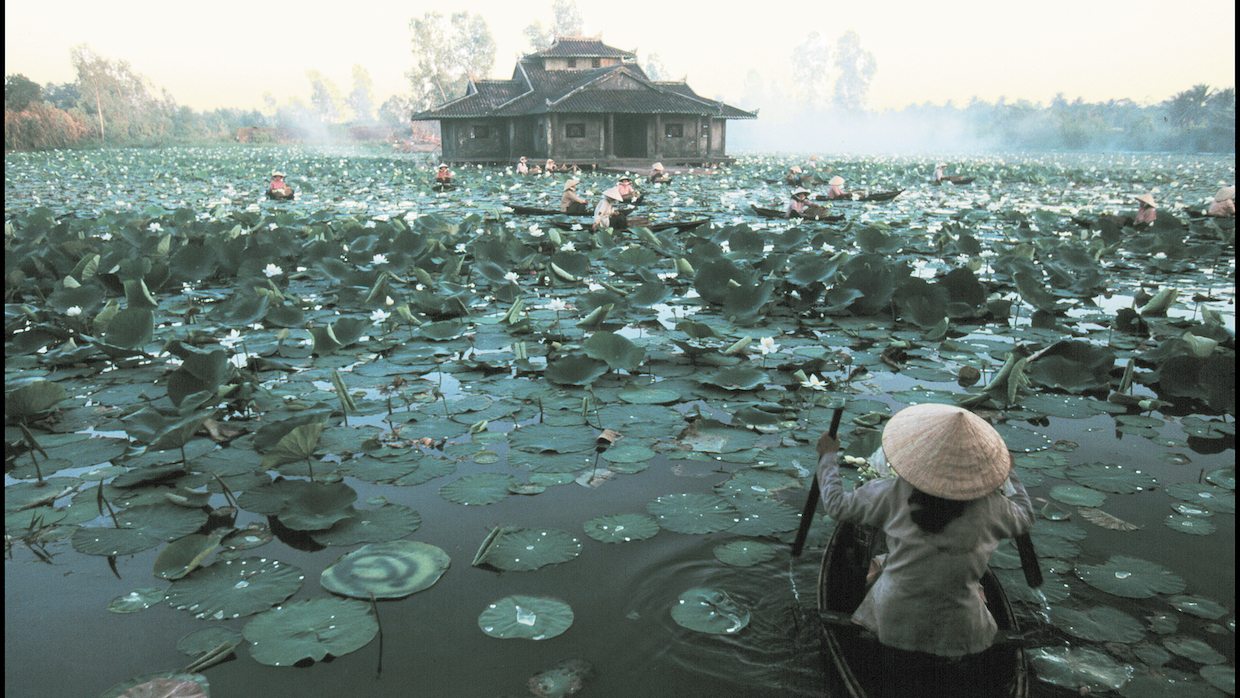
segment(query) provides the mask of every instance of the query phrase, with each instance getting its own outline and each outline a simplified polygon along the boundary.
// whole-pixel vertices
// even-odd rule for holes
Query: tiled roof
[[[604,44],[598,39],[579,37],[560,37],[548,48],[530,55],[529,57],[584,58],[637,58],[635,53],[615,48]]]

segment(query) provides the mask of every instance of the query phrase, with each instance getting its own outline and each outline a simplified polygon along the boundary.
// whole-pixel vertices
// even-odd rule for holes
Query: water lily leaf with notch
[[[273,448],[265,453],[263,457],[262,468],[267,471],[282,465],[312,458],[325,425],[323,421],[316,421],[311,423],[297,426],[280,438]]]
[[[525,528],[513,526],[498,526],[489,534],[472,562],[473,566],[489,566],[503,570],[516,571],[535,570],[546,565],[566,562],[578,556],[582,549],[581,541],[566,531],[548,528]]]
[[[209,535],[199,534],[191,534],[175,540],[161,551],[153,566],[155,576],[171,580],[179,579],[198,567],[219,545],[223,537],[231,531],[222,527]]]
[[[557,598],[514,595],[499,600],[489,605],[478,617],[478,625],[483,632],[490,636],[502,639],[521,639],[542,640],[558,636],[568,629],[574,621],[573,611],[568,604]]]
[[[157,588],[142,588],[134,590],[127,594],[114,599],[107,608],[111,613],[125,614],[144,610],[158,603],[164,599],[164,590]]]
[[[737,604],[725,591],[711,587],[696,587],[687,590],[680,595],[676,604],[671,611],[672,618],[679,625],[688,629],[709,634],[734,634],[746,627],[750,619],[750,611]]]
[[[155,547],[163,541],[159,538],[135,529],[124,528],[82,527],[74,531],[71,541],[73,548],[80,553],[107,557],[133,554]]]
[[[621,335],[606,331],[600,331],[592,334],[583,347],[586,355],[592,359],[605,361],[608,367],[614,370],[624,370],[631,371],[641,365],[646,357],[645,349],[636,345]]]
[[[738,567],[749,567],[773,559],[776,553],[775,549],[769,544],[754,540],[735,540],[718,546],[713,549],[714,556],[723,563]]]
[[[1119,494],[1129,494],[1154,488],[1157,484],[1153,477],[1140,471],[1111,463],[1092,462],[1070,466],[1065,472],[1069,479],[1092,489]]]
[[[1228,613],[1228,608],[1210,599],[1194,595],[1176,595],[1167,599],[1174,607],[1183,612],[1202,618],[1213,620],[1220,618]]]
[[[617,543],[648,539],[656,535],[660,529],[657,522],[653,517],[644,514],[630,513],[597,517],[586,521],[584,525],[585,532],[593,539],[606,543]]]
[[[594,435],[580,428],[551,426],[543,424],[536,424],[521,427],[510,434],[512,447],[522,451],[534,453],[562,453],[592,451],[596,445]]]
[[[1235,495],[1234,491],[1202,483],[1183,482],[1170,485],[1166,488],[1166,492],[1174,498],[1200,505],[1218,513],[1235,513]]]
[[[1106,495],[1101,492],[1077,485],[1057,485],[1051,489],[1049,493],[1052,498],[1069,505],[1090,507],[1097,507],[1105,503]]]
[[[328,656],[339,657],[359,649],[369,643],[378,633],[379,625],[368,604],[354,599],[322,598],[286,604],[266,611],[247,623],[243,630],[244,638],[251,643],[248,653],[259,663],[271,666],[289,666],[305,659],[319,661]]]
[[[609,366],[606,362],[594,359],[582,354],[573,354],[555,360],[549,363],[544,371],[544,376],[553,383],[564,385],[589,385],[609,370]]]
[[[1077,576],[1091,586],[1111,594],[1128,598],[1148,598],[1160,593],[1173,594],[1183,591],[1186,585],[1181,578],[1168,570],[1154,563],[1137,558],[1116,555],[1101,565],[1077,565],[1076,570]]]
[[[175,540],[196,531],[207,522],[208,516],[207,512],[201,509],[184,507],[169,503],[132,506],[117,512],[117,520],[121,527],[139,530],[148,535],[167,541]]]
[[[283,506],[276,516],[281,523],[291,529],[302,531],[319,531],[329,529],[336,523],[354,515],[355,511],[352,505],[358,495],[354,489],[343,483],[316,482],[297,480],[290,480],[285,488],[286,495]]]
[[[401,539],[417,530],[422,522],[420,513],[402,505],[388,503],[373,510],[354,511],[353,515],[336,522],[329,529],[311,532],[311,536],[318,544],[326,546],[345,546],[366,543],[379,543]]]
[[[1049,610],[1049,617],[1052,624],[1073,636],[1087,640],[1102,642],[1136,643],[1146,635],[1142,623],[1126,613],[1109,606],[1096,606],[1083,610],[1078,610],[1056,605]]]
[[[437,546],[415,541],[397,540],[366,545],[343,556],[321,573],[320,582],[324,588],[334,593],[361,599],[378,598],[402,598],[430,587],[435,584],[450,565],[451,560],[448,554]]]
[[[1224,656],[1202,640],[1190,637],[1175,635],[1163,639],[1162,643],[1169,651],[1198,663],[1210,665],[1215,664],[1221,664],[1227,661]]]
[[[301,587],[304,576],[300,568],[277,560],[251,557],[237,560],[217,561],[206,567],[201,567],[173,582],[167,591],[167,603],[174,608],[188,611],[199,618],[218,620],[235,618],[260,612],[290,597]]]
[[[464,505],[477,505],[492,504],[503,500],[510,495],[510,486],[516,482],[516,478],[506,473],[484,472],[464,476],[441,487],[439,493],[442,498],[452,502]]]
[[[24,420],[50,409],[68,397],[66,389],[59,383],[42,379],[34,378],[12,384],[6,384],[5,399],[5,413],[6,417]]]
[[[766,371],[749,365],[739,365],[724,368],[707,377],[700,379],[701,383],[714,386],[731,391],[745,391],[758,389],[771,379]]]
[[[1213,533],[1217,530],[1216,526],[1208,520],[1199,517],[1176,514],[1172,514],[1167,516],[1164,520],[1165,525],[1174,530],[1185,533],[1196,535],[1207,535]]]
[[[739,522],[740,514],[732,505],[721,497],[697,493],[664,495],[647,504],[647,510],[656,517],[661,527],[672,531],[689,534],[702,534],[725,530]]]

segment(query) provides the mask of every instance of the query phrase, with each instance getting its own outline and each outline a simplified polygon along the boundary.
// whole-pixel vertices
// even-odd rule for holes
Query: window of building
[[[577,62],[575,58],[566,59],[567,67],[568,68],[572,69],[577,67]]]
[[[601,67],[601,59],[597,58],[593,58],[595,59],[592,59],[592,66],[593,68],[597,68]]]
[[[565,134],[566,138],[585,138],[585,123],[565,123]]]
[[[471,138],[482,139],[491,138],[490,129],[488,125],[476,124],[471,126]]]
[[[680,123],[669,123],[665,125],[665,138],[684,138],[684,126]]]

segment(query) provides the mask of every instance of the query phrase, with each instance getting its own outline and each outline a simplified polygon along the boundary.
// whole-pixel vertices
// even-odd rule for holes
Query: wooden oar
[[[1044,580],[1034,548],[1029,533],[1023,533],[1015,537],[1016,546],[1018,550],[1022,567],[1028,586],[1035,589],[1041,586]]]
[[[799,530],[792,546],[791,554],[795,557],[800,555],[811,524],[816,513],[820,498],[820,487],[816,467],[815,472],[805,506],[802,513]],[[835,407],[828,433],[832,438],[836,437],[845,406],[841,404]]]

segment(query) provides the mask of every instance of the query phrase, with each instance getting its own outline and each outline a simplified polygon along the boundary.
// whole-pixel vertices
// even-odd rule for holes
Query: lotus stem
[[[381,676],[382,668],[383,640],[383,634],[380,617],[378,612],[377,601],[373,591],[370,594],[372,605],[372,609],[375,615],[378,630],[377,634],[378,642],[378,658],[376,676],[376,680]]]
[[[97,501],[100,516],[104,515],[104,508],[106,507],[108,513],[112,519],[116,528],[121,528],[116,518],[114,510],[104,496],[103,491],[103,483],[101,480],[98,488]]]
[[[218,664],[224,661],[233,654],[237,644],[231,641],[224,641],[219,645],[212,649],[205,652],[183,669],[184,673],[197,673],[205,669]]]
[[[231,506],[239,508],[235,497],[229,488],[219,475],[215,473],[211,473],[211,474],[221,486],[224,496]]]

